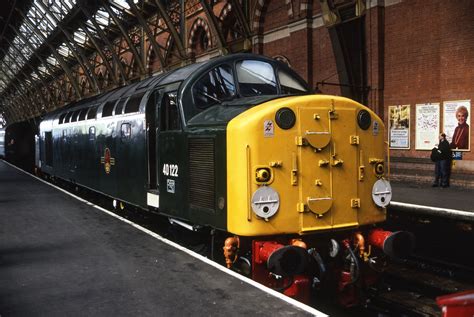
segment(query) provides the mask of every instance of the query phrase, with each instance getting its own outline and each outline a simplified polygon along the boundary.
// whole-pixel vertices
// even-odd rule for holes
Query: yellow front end
[[[376,205],[372,197],[374,183],[383,176],[383,165],[385,157],[384,128],[383,122],[369,109],[349,99],[334,96],[312,95],[308,96],[282,98],[256,106],[236,117],[229,123],[227,131],[227,166],[228,212],[227,221],[228,231],[241,236],[257,236],[281,234],[306,234],[325,230],[349,228],[384,221],[385,209]],[[277,110],[289,107],[296,116],[295,124],[287,129],[280,128],[276,121]],[[365,130],[360,128],[357,119],[360,110],[366,110],[371,116],[370,126]]]

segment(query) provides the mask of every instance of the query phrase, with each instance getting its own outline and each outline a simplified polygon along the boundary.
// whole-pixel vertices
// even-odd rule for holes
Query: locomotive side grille
[[[190,179],[189,194],[189,202],[194,207],[205,208],[215,210],[215,148],[214,139],[210,138],[189,138],[189,170]]]

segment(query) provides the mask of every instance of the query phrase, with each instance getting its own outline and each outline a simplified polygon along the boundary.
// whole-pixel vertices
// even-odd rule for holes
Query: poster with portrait
[[[447,101],[443,102],[443,132],[446,133],[447,139],[450,143],[452,149],[456,151],[470,151],[470,100],[462,100],[460,101]]]
[[[440,114],[440,103],[428,103],[424,104],[416,104],[416,133],[415,146],[417,150],[431,150],[435,145],[439,143]]]
[[[389,106],[389,142],[390,148],[395,149],[410,149],[410,105],[398,105],[396,106]]]

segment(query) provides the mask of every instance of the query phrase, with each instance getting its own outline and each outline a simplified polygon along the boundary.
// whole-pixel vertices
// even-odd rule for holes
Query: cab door
[[[147,183],[147,205],[155,208],[159,208],[159,198],[158,173],[158,140],[159,118],[158,114],[160,97],[160,90],[152,91],[147,103],[145,117],[146,115],[146,138],[147,160],[147,174],[148,178]]]
[[[159,207],[160,212],[180,218],[188,219],[188,211],[185,207],[187,198],[186,192],[187,164],[185,159],[187,146],[185,136],[183,130],[181,114],[177,103],[175,90],[170,91],[165,89],[160,92],[159,111],[159,125],[158,148],[159,157],[158,164],[158,187],[160,188]]]

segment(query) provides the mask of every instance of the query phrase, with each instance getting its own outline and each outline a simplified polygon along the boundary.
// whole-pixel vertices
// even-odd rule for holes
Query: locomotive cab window
[[[162,131],[175,130],[179,130],[181,127],[179,112],[178,106],[176,100],[176,92],[172,92],[168,93],[165,93],[162,98],[160,115],[161,119],[160,125]]]
[[[284,94],[299,94],[307,92],[307,90],[297,79],[293,77],[287,72],[283,70],[278,70],[278,77],[281,89],[281,93]]]
[[[274,95],[278,94],[277,84],[273,67],[269,63],[253,60],[244,60],[237,63],[236,68],[237,76],[241,95],[245,96],[268,95]]]
[[[227,65],[222,65],[213,69],[201,77],[196,83],[193,88],[193,94],[197,108],[204,109],[226,100],[232,99],[235,95],[236,90],[231,67]]]

